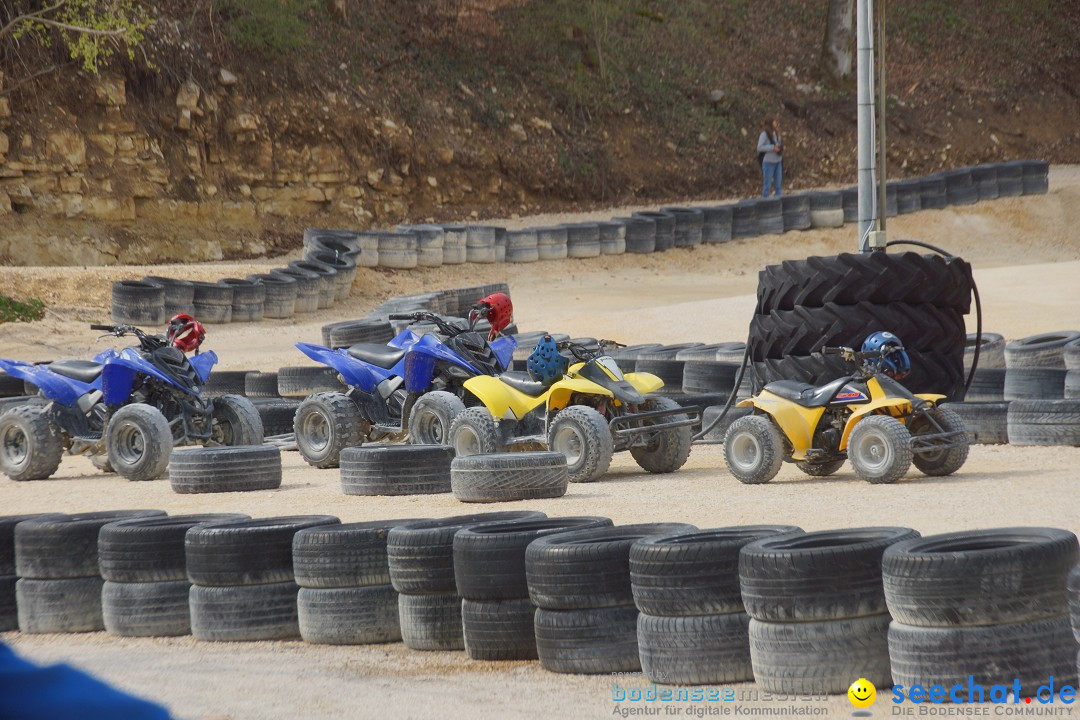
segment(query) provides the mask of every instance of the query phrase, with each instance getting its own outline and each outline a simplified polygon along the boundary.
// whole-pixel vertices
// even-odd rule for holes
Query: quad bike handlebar
[[[453,337],[467,331],[449,323],[442,317],[434,313],[427,311],[418,311],[413,313],[397,313],[388,315],[388,320],[410,320],[414,322],[426,321],[431,322],[436,325],[443,334],[449,337]]]
[[[139,328],[132,325],[125,324],[113,325],[91,324],[89,329],[103,331],[107,334],[101,337],[109,336],[120,337],[127,335],[134,335],[138,338],[141,349],[149,352],[165,345],[167,341],[162,336],[149,334]]]
[[[895,351],[904,349],[891,346],[872,351],[860,352],[848,347],[833,347],[823,346],[820,351],[822,355],[837,355],[850,362],[861,363],[866,360],[880,358]]]
[[[603,349],[610,347],[626,347],[626,345],[612,340],[602,339],[598,339],[595,345],[591,344],[587,345],[570,341],[562,341],[556,344],[557,350],[564,350],[569,349],[578,360],[587,361],[603,354]]]

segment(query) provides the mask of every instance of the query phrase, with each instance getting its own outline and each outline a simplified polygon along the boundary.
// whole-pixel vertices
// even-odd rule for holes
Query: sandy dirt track
[[[155,508],[176,514],[199,511],[243,512],[256,516],[331,512],[346,522],[393,517],[444,516],[485,510],[540,509],[551,515],[604,514],[617,522],[684,521],[703,527],[756,523],[792,523],[810,530],[867,525],[903,525],[928,533],[980,527],[1042,525],[1080,531],[1080,505],[1075,486],[1080,448],[975,447],[964,470],[949,479],[912,475],[893,486],[872,486],[857,479],[847,467],[831,478],[809,478],[787,465],[769,486],[743,486],[726,473],[719,446],[696,446],[685,469],[671,476],[647,476],[626,456],[619,456],[601,483],[572,486],[564,499],[489,506],[464,505],[450,496],[363,498],[341,495],[337,471],[310,469],[295,453],[284,454],[285,479],[280,491],[213,495],[175,495],[166,481],[131,483],[97,472],[85,458],[66,458],[53,481],[18,484],[0,479],[0,513]],[[295,642],[238,644],[195,643],[192,639],[124,640],[103,634],[35,636],[6,633],[0,638],[34,660],[73,662],[125,688],[167,704],[178,717],[281,718],[520,718],[609,717],[613,715],[612,684],[644,688],[644,679],[554,675],[533,663],[478,663],[459,653],[417,653],[401,646],[324,647]],[[510,282],[519,326],[641,342],[718,341],[743,339],[752,309],[757,270],[767,262],[851,250],[855,231],[847,229],[794,233],[653,256],[631,256],[445,271],[362,274],[349,304],[296,323],[277,322],[211,328],[207,344],[221,355],[224,368],[271,370],[303,359],[290,343],[318,338],[321,323],[361,315],[386,295],[504,279]],[[984,305],[984,329],[1013,337],[1080,326],[1080,167],[1052,168],[1050,195],[1001,200],[958,209],[924,212],[889,220],[890,237],[911,237],[942,245],[974,263]],[[84,324],[107,317],[105,280],[142,275],[149,269],[1,269],[0,284],[57,302],[55,314],[38,324],[0,326],[0,356],[34,360],[85,355],[99,347]],[[270,264],[178,267],[185,277],[236,276]],[[803,704],[837,716],[851,713],[845,697]],[[734,703],[772,708],[793,707],[759,700]],[[676,703],[679,717],[692,717],[690,705]],[[883,697],[874,709],[879,716],[890,712]],[[718,709],[722,703],[700,703],[700,713]],[[737,685],[738,693],[754,693],[755,685]],[[566,218],[535,218],[536,225]]]

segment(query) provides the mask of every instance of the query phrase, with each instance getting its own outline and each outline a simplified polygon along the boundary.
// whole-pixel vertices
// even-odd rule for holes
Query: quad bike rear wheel
[[[558,412],[548,430],[548,448],[566,456],[570,482],[593,482],[603,476],[609,469],[614,450],[614,444],[608,424],[596,409],[583,406],[569,406]]]
[[[237,395],[223,395],[213,400],[212,427],[212,438],[221,445],[230,446],[244,446],[259,445],[263,443],[264,430],[261,417],[253,403],[245,397]]]
[[[657,432],[648,446],[631,448],[631,454],[641,468],[651,473],[668,473],[675,472],[683,466],[688,458],[691,450],[692,434],[690,425]],[[679,405],[674,400],[664,397],[655,397],[648,400],[642,407],[643,411],[661,411],[678,409]],[[676,415],[651,421],[643,421],[646,425],[652,422],[661,423],[669,421],[685,419],[685,417]]]
[[[907,428],[900,420],[886,415],[871,415],[858,421],[851,433],[847,448],[848,456],[853,468],[858,476],[871,483],[878,484],[894,483],[906,474],[912,462],[911,436]]]
[[[453,422],[466,408],[460,398],[446,391],[433,391],[420,396],[413,405],[409,415],[409,440],[410,444],[431,445],[450,445],[450,428]]]
[[[364,441],[363,419],[354,402],[343,393],[325,392],[311,395],[299,404],[294,417],[294,429],[298,448],[307,463],[321,469],[338,467],[342,450],[349,447],[359,447]]]
[[[14,408],[0,415],[0,471],[17,481],[39,480],[50,477],[58,468],[63,454],[62,440],[59,432],[42,407],[23,406]]]
[[[741,482],[748,484],[763,484],[769,482],[778,473],[784,458],[784,447],[783,440],[778,429],[768,418],[760,415],[751,415],[742,417],[734,421],[729,428],[724,443],[724,458],[729,471]]]
[[[173,435],[168,422],[159,409],[146,404],[138,403],[121,407],[112,415],[105,432],[105,443],[109,464],[124,478],[134,481],[145,481],[154,480],[165,474],[173,447]]]
[[[959,470],[965,464],[970,448],[966,443],[956,447],[948,448],[929,453],[925,452],[914,454],[912,462],[918,470],[929,476],[947,476]],[[948,408],[939,407],[927,412],[945,433],[966,432],[966,427],[962,418],[954,411]],[[924,416],[913,418],[909,429],[912,436],[937,433],[938,429]]]
[[[502,445],[500,434],[495,422],[490,413],[485,407],[478,406],[469,408],[457,415],[450,428],[449,440],[455,451],[457,457],[481,454],[489,454],[499,452]]]

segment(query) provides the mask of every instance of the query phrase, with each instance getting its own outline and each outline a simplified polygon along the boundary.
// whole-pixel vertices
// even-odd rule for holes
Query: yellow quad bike
[[[571,482],[590,482],[599,479],[608,469],[614,452],[629,450],[639,466],[651,473],[669,473],[680,469],[687,459],[691,448],[691,426],[700,419],[701,408],[679,406],[668,397],[644,397],[664,386],[661,379],[649,373],[622,373],[615,360],[604,352],[603,347],[619,347],[617,343],[602,340],[590,346],[567,342],[557,344],[559,350],[569,350],[578,361],[569,366],[563,377],[547,387],[524,372],[506,372],[498,376],[478,376],[465,381],[464,387],[483,404],[461,412],[450,428],[450,442],[458,456],[514,450],[550,449],[565,454]]]
[[[970,441],[962,419],[950,409],[936,406],[944,395],[914,394],[880,370],[879,359],[896,348],[857,353],[854,349],[822,347],[822,355],[839,355],[858,366],[856,372],[820,387],[793,381],[777,381],[766,385],[758,395],[738,403],[739,407],[753,406],[753,414],[734,420],[725,436],[724,455],[728,469],[739,481],[749,484],[767,483],[777,474],[783,461],[793,462],[808,476],[826,476],[833,474],[849,459],[857,476],[872,483],[893,483],[905,475],[913,463],[925,475],[942,476],[957,472],[967,459]]]

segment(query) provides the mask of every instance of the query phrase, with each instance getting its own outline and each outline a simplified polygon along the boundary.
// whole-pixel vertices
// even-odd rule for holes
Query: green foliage
[[[220,11],[226,22],[227,35],[241,49],[255,52],[271,57],[286,56],[309,47],[310,41],[306,34],[307,26],[306,18],[319,4],[313,0],[225,0],[221,3]]]
[[[43,319],[45,305],[40,299],[34,298],[21,302],[4,295],[0,295],[0,324],[8,322],[29,322]]]
[[[0,31],[0,43],[8,34],[14,42],[29,36],[45,47],[51,47],[55,35],[59,37],[72,59],[80,64],[85,71],[96,74],[100,65],[108,60],[117,48],[124,47],[129,57],[133,57],[133,50],[144,38],[144,32],[153,23],[140,0],[62,0],[46,2],[15,2],[9,11],[10,23]]]
[[[900,29],[912,43],[920,47],[924,52],[929,49],[931,36],[952,34],[956,29],[960,20],[960,15],[951,0],[916,0],[912,2],[897,3],[896,9],[898,22]]]

